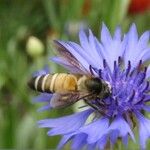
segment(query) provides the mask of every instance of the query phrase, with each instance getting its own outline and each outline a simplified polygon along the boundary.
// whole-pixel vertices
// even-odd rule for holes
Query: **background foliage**
[[[46,135],[46,129],[37,129],[36,121],[42,118],[58,116],[71,112],[71,108],[66,110],[56,110],[49,112],[44,112],[40,113],[36,111],[40,104],[33,104],[32,100],[34,96],[32,91],[27,88],[27,81],[33,72],[42,68],[48,64],[50,67],[52,72],[59,72],[63,71],[63,69],[49,61],[49,57],[53,54],[53,48],[52,39],[77,40],[77,34],[80,28],[87,29],[89,26],[98,37],[99,35],[100,27],[103,21],[108,26],[112,33],[117,25],[121,25],[121,26],[125,32],[133,21],[137,24],[139,34],[150,28],[150,23],[149,19],[150,15],[150,11],[144,11],[141,13],[129,11],[130,0],[55,0],[32,0],[28,1],[20,0],[5,0],[0,2],[0,148],[37,149],[55,148],[58,141],[59,137],[55,137],[51,138]],[[33,40],[33,36],[39,39]],[[133,150],[133,142],[131,146]],[[123,150],[123,147],[119,148]],[[135,146],[136,149],[137,144]]]

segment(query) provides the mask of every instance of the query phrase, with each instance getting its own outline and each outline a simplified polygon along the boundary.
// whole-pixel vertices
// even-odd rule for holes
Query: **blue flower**
[[[141,149],[145,149],[147,140],[150,136],[150,120],[145,116],[143,112],[150,112],[150,106],[147,104],[150,100],[150,87],[148,79],[150,76],[150,68],[146,63],[150,58],[150,54],[149,39],[150,35],[149,31],[144,32],[139,38],[135,24],[132,25],[127,33],[122,36],[120,27],[117,27],[112,37],[107,27],[103,23],[102,27],[100,40],[97,39],[89,29],[89,35],[87,36],[84,31],[80,31],[79,36],[80,44],[74,43],[76,42],[55,41],[59,55],[51,59],[66,68],[70,73],[91,74],[104,80],[111,85],[112,90],[112,94],[108,97],[102,100],[104,105],[94,102],[103,113],[97,115],[97,111],[89,107],[84,111],[79,112],[72,115],[54,119],[47,119],[39,121],[39,126],[49,128],[48,136],[63,135],[58,147],[60,150],[68,141],[72,141],[71,145],[71,149],[92,148],[104,149],[109,141],[113,146],[117,141],[119,137],[126,146],[128,143],[129,136],[134,142],[135,140],[133,130],[135,126],[138,127],[139,137],[139,141]],[[88,118],[92,115],[95,116],[87,123]],[[71,55],[73,59],[70,59],[69,55]]]

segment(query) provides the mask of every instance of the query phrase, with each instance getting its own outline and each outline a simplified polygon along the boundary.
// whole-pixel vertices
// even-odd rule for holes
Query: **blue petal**
[[[98,119],[98,120],[87,125],[79,129],[79,131],[87,134],[88,136],[87,140],[89,144],[92,143],[96,142],[107,133],[108,126],[109,124],[109,120],[106,118],[101,118],[103,119]]]
[[[122,140],[124,145],[127,146],[128,144],[128,135],[127,135],[123,137]]]
[[[89,30],[89,41],[91,49],[91,53],[89,53],[91,59],[95,61],[93,61],[94,63],[93,67],[97,67],[98,66],[100,68],[102,68],[103,64],[103,58],[100,52],[100,50],[101,49],[97,48],[96,43],[96,39],[93,34],[91,30]],[[91,57],[92,56],[94,57]]]
[[[94,36],[89,35],[89,39],[88,38],[86,34],[82,29],[79,33],[79,38],[81,46],[84,52],[88,54],[88,55],[92,55],[91,54],[93,55],[93,52],[92,54],[93,50],[91,46],[91,42],[90,44],[91,41],[88,41],[91,40],[91,37],[93,41],[94,40]],[[93,33],[88,33],[91,34]]]
[[[132,24],[132,25],[129,30],[129,31],[126,36],[126,37],[128,41],[126,46],[125,53],[124,57],[126,65],[127,65],[128,61],[129,60],[134,61],[135,57],[135,55],[136,57],[138,53],[139,55],[139,52],[136,47],[137,47],[138,41],[138,37],[137,30],[135,24]]]
[[[81,55],[79,56],[83,56],[83,57],[88,63],[88,68],[85,68],[88,70],[89,69],[89,65],[91,65],[93,67],[97,67],[102,68],[103,64],[103,59],[100,52],[100,49],[97,49],[96,43],[96,39],[92,33],[93,32],[89,31],[89,41],[90,51],[86,51],[88,50],[84,48],[82,48],[77,44],[73,42],[68,42],[69,45],[77,52],[79,52],[77,53]]]
[[[150,32],[148,31],[147,31],[143,33],[140,38],[138,42],[138,47],[141,47],[139,48],[144,49],[148,47],[150,36]]]
[[[79,33],[79,35],[80,43],[84,51],[84,53],[87,53],[89,58],[87,59],[90,59],[89,63],[94,67],[95,67],[99,66],[97,67],[102,68],[103,64],[103,59],[101,55],[100,49],[96,46],[97,39],[96,38],[93,34],[91,30],[89,30],[89,40],[87,37],[85,33],[85,31],[84,33],[82,29]]]
[[[150,52],[149,54],[150,50],[150,47],[147,47],[145,50],[144,48],[139,57],[139,59],[140,57],[143,62],[150,60]]]
[[[105,146],[107,142],[107,138],[109,138],[107,136],[103,136],[97,143],[97,144],[99,148],[99,149],[104,150]]]
[[[145,111],[150,112],[150,106],[149,105],[145,105],[142,107]]]
[[[107,62],[110,67],[112,72],[113,72],[114,66],[114,61],[117,61],[119,56],[122,56],[124,52],[124,43],[117,40],[113,40],[112,42],[108,44],[105,48],[106,52],[108,50],[109,51],[108,56],[107,55],[108,60],[106,59]]]
[[[120,132],[116,130],[112,132],[111,131],[110,139],[112,144],[114,145],[115,144],[117,139],[118,139],[119,133]]]
[[[98,52],[100,53],[98,54],[102,56],[102,62],[104,59],[107,60],[107,54],[102,44],[96,39],[95,38],[95,43],[96,49],[100,50]],[[99,66],[95,68],[101,69],[104,67],[100,68]]]
[[[103,29],[102,27],[102,31],[103,35],[105,33],[106,35],[101,37],[102,45],[99,45],[99,46],[101,49],[102,56],[103,56],[111,70],[111,72],[113,72],[114,66],[114,61],[117,61],[119,56],[122,56],[124,52],[125,48],[124,47],[125,43],[125,39],[122,43],[121,38],[121,31],[119,27],[117,28],[116,29],[113,39],[112,39],[108,30],[106,26],[104,25]]]
[[[46,65],[42,70],[38,71],[37,71],[32,75],[35,77],[41,75],[47,74],[47,73],[51,72],[48,66]]]
[[[78,55],[79,54],[87,61],[89,65],[88,64],[88,68],[90,64],[91,65],[94,67],[100,66],[101,64],[100,65],[98,60],[101,59],[96,55],[94,55],[94,49],[91,48],[91,53],[87,53],[87,50],[86,52],[82,49],[81,48],[78,44],[71,42],[69,42],[69,44],[77,53],[78,51]],[[92,52],[92,56],[91,54]],[[94,60],[96,61],[93,61]]]
[[[34,98],[33,97],[33,102],[50,102],[50,100],[52,96],[52,94],[45,93],[41,93],[40,95]]]
[[[111,35],[108,29],[104,23],[102,24],[101,37],[101,41],[103,45],[108,45],[108,42],[109,44],[112,40],[112,39]]]
[[[86,146],[86,143],[87,135],[82,133],[80,134],[75,135],[75,136],[72,141],[72,144],[71,149],[74,150],[81,150],[82,149],[85,144]]]
[[[117,116],[111,124],[109,128],[110,129],[108,129],[111,134],[112,138],[115,138],[113,136],[118,134],[118,137],[124,137],[129,134],[134,141],[135,141],[134,135],[131,129],[130,128],[129,124],[120,116],[118,116],[118,118]],[[117,133],[114,133],[115,132]]]
[[[71,134],[64,135],[59,143],[57,147],[58,150],[62,150],[63,146],[71,139],[74,134],[71,133]]]
[[[96,143],[91,143],[93,144],[86,144],[88,145],[84,148],[87,150],[95,150],[96,148]]]
[[[121,30],[120,26],[118,26],[115,31],[113,38],[113,40],[116,40],[121,42]]]
[[[51,109],[50,104],[48,105],[46,105],[38,109],[37,111],[40,112],[47,110],[50,110]]]
[[[133,24],[130,28],[130,29],[126,36],[127,42],[125,49],[124,57],[125,63],[125,67],[129,66],[128,65],[128,61],[130,60],[132,65],[132,69],[137,66],[140,60],[146,61],[147,60],[150,58],[148,46],[147,44],[149,36],[147,32],[143,34],[139,40],[138,42],[138,35],[137,30],[135,24]]]
[[[80,43],[82,48],[88,52],[86,53],[90,53],[91,51],[89,44],[89,42],[87,36],[83,30],[82,29],[79,33],[79,37]]]
[[[140,141],[140,145],[142,149],[146,149],[146,142],[148,139],[149,137],[150,139],[150,120],[144,117],[141,113],[137,112],[136,111],[136,115],[139,123],[139,133]]]
[[[147,69],[146,75],[146,79],[148,79],[150,76],[150,64]]]
[[[87,111],[83,111],[79,113],[78,113],[68,116],[55,119],[48,119],[42,120],[38,122],[40,127],[45,127],[52,128],[48,133],[48,135],[52,135],[65,134],[78,130],[83,124],[84,126],[84,124],[88,117],[92,112],[92,110],[85,110]]]

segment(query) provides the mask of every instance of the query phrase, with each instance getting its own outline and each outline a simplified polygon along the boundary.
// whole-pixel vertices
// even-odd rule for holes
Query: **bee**
[[[41,92],[43,92],[52,93],[52,97],[50,101],[50,106],[54,108],[60,108],[68,106],[73,104],[80,100],[84,100],[86,104],[87,104],[95,109],[98,109],[97,106],[93,100],[97,100],[98,105],[103,105],[101,101],[111,95],[111,87],[109,83],[100,78],[95,76],[90,66],[89,70],[81,64],[75,56],[65,47],[58,41],[54,41],[56,45],[56,49],[58,53],[59,56],[56,58],[59,58],[59,61],[62,61],[64,66],[68,69],[70,73],[63,73],[47,74],[31,78],[31,79],[28,83],[29,87],[34,90]]]
[[[96,99],[103,99],[107,97],[111,94],[111,90],[109,84],[101,79],[97,77],[93,77],[82,75],[71,74],[63,73],[57,73],[53,74],[47,74],[31,78],[31,79],[28,84],[31,89],[41,92],[53,93],[53,95],[50,101],[50,105],[54,108],[59,108],[68,106],[80,100],[83,100],[88,104],[93,107],[96,107],[89,101]]]

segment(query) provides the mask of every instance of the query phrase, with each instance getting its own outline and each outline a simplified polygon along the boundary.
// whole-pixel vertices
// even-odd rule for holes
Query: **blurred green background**
[[[150,28],[150,12],[148,8],[150,1],[146,0],[146,6],[144,0],[135,0],[135,4],[128,0],[32,0],[28,1],[22,0],[0,0],[0,149],[7,149],[11,148],[18,149],[42,149],[55,148],[58,142],[60,137],[48,137],[46,133],[47,129],[38,129],[36,122],[40,119],[43,119],[47,117],[61,116],[70,112],[73,110],[57,110],[46,112],[37,113],[37,108],[39,108],[40,104],[33,104],[31,99],[35,96],[35,92],[29,90],[26,83],[29,77],[37,70],[42,69],[45,65],[49,66],[52,72],[61,72],[63,69],[49,61],[50,56],[54,55],[53,50],[54,48],[52,42],[54,39],[69,40],[73,40],[78,41],[78,32],[80,28],[86,29],[90,27],[95,35],[99,36],[101,23],[104,21],[112,33],[117,25],[121,25],[123,31],[127,31],[131,23],[135,22],[138,28],[139,34]],[[138,8],[134,8],[139,1],[141,4]],[[130,143],[131,148],[133,149],[133,145]],[[135,144],[134,148],[137,148],[137,144]],[[119,149],[124,149],[122,145]]]

